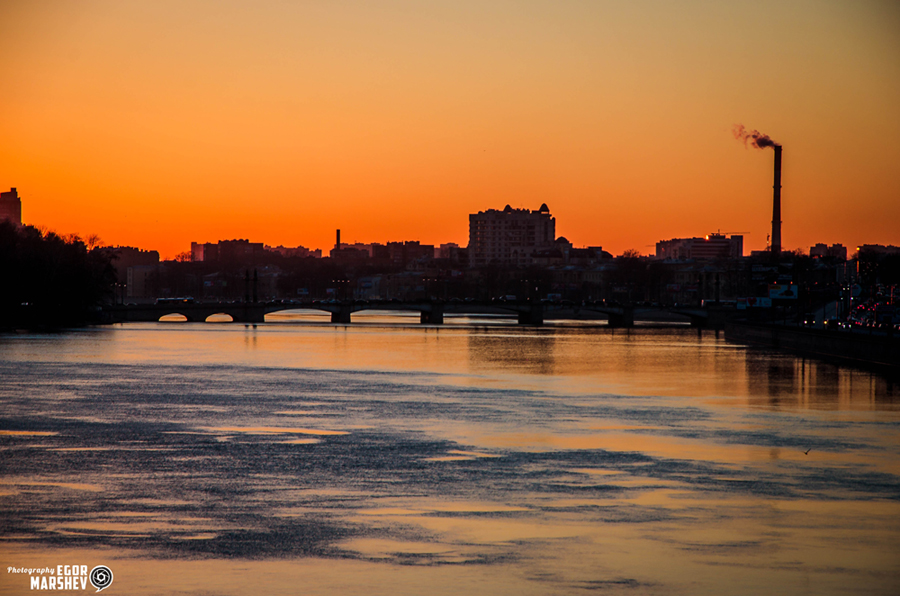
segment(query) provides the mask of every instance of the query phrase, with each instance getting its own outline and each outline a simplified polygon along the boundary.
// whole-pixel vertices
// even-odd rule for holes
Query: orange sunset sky
[[[600,245],[616,255],[631,247],[649,255],[656,240],[714,232],[745,233],[745,251],[765,248],[771,217],[773,151],[747,149],[731,135],[735,123],[758,129],[784,145],[783,245],[805,249],[817,242],[900,244],[900,3],[891,0],[723,1],[378,1],[8,1],[0,2],[0,190],[18,187],[25,222],[63,233],[99,234],[105,243],[155,249],[165,258],[189,249],[190,242],[242,238],[268,244],[330,249],[338,227],[345,242],[419,241],[467,245],[468,214],[489,208],[550,206],[560,234],[578,246]]]

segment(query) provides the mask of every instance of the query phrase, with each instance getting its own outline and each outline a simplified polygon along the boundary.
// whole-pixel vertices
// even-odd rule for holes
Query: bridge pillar
[[[708,309],[708,316],[705,322],[707,327],[713,329],[724,329],[729,320],[737,311],[722,307],[710,306]]]
[[[338,323],[347,324],[351,323],[351,307],[348,305],[341,305],[339,310],[332,312],[331,319],[331,323]]]
[[[538,302],[532,302],[527,308],[519,311],[518,314],[518,323],[521,325],[543,325],[543,306]]]
[[[430,310],[422,310],[420,316],[420,323],[425,324],[443,324],[443,304],[437,303],[431,303]]]
[[[232,317],[233,322],[252,323],[262,323],[265,319],[265,313],[263,307],[254,305],[244,305],[244,306],[239,313],[235,312],[223,311]]]
[[[629,328],[634,326],[634,306],[624,306],[621,313],[609,313],[608,326],[620,328],[622,327]]]

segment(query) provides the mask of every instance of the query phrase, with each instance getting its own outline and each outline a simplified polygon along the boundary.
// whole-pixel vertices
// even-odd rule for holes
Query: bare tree
[[[102,245],[102,240],[99,235],[92,233],[84,240],[86,246],[88,250],[92,250]]]

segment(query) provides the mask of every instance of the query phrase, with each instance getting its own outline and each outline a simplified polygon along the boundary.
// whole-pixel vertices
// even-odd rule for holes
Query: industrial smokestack
[[[340,229],[336,229],[336,238],[335,249],[338,250],[340,249]]]
[[[753,147],[761,149],[771,147],[775,151],[773,208],[772,229],[770,251],[775,254],[780,254],[781,248],[781,180],[782,146],[774,141],[767,135],[755,130],[749,131],[742,125],[738,124],[734,126],[733,133],[736,139],[741,140],[747,147],[748,141]]]
[[[775,144],[773,147],[775,153],[774,166],[773,207],[772,232],[771,243],[771,252],[776,255],[780,254],[782,244],[781,239],[781,177],[782,155],[782,145]]]

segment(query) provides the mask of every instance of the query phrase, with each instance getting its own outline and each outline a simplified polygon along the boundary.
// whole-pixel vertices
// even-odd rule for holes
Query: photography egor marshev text
[[[14,588],[21,588],[27,584],[28,590],[63,590],[67,591],[86,590],[89,583],[98,593],[111,585],[113,580],[113,574],[110,568],[104,565],[95,566],[88,572],[88,565],[60,565],[39,568],[33,567],[7,567],[7,574],[23,575],[20,582],[16,581],[20,578],[11,579],[8,584]]]

